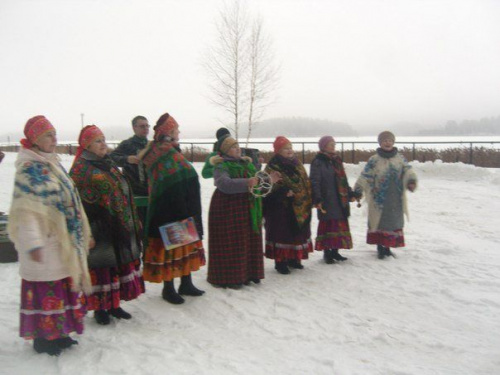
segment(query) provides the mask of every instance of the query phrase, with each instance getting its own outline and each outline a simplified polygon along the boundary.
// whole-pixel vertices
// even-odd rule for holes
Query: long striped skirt
[[[209,213],[209,249],[208,282],[214,284],[241,284],[253,279],[264,279],[264,265],[262,235],[260,230],[257,234],[252,228],[250,214],[250,206],[249,193],[225,194],[216,189],[212,197]]]
[[[405,247],[404,234],[402,229],[397,229],[399,230],[389,231],[380,230],[374,231],[368,231],[367,236],[367,244],[373,244],[382,245],[382,246],[395,248],[400,247]]]
[[[50,340],[66,337],[72,332],[82,334],[84,327],[84,317],[86,313],[86,308],[82,300],[82,293],[71,291],[72,279],[68,277],[60,280],[36,282],[22,279],[21,292],[20,329],[20,336],[26,339],[43,338]]]
[[[156,238],[150,237],[148,240],[148,246],[145,252],[143,272],[144,280],[151,282],[159,283],[165,281],[170,281],[175,278],[189,275],[190,273],[198,270],[206,263],[202,241],[199,241],[183,246],[174,249],[166,250],[161,238]]]
[[[320,220],[318,227],[316,240],[315,249],[320,251],[330,249],[352,249],[352,239],[348,221],[344,219],[331,219],[329,220]]]
[[[140,260],[138,259],[127,264],[116,267],[96,268],[89,270],[92,282],[92,295],[86,296],[87,310],[107,310],[120,307],[120,300],[128,301],[135,299],[141,294],[145,292],[144,282],[141,275],[140,264]]]

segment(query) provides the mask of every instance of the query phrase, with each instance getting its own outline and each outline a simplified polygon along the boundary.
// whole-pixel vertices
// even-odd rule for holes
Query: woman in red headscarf
[[[147,244],[144,259],[144,280],[152,282],[164,282],[162,297],[167,301],[174,304],[181,304],[185,301],[182,295],[193,296],[201,296],[204,292],[193,285],[191,272],[196,271],[205,264],[204,250],[202,242],[203,230],[201,218],[201,208],[200,187],[198,175],[191,163],[187,161],[179,150],[179,126],[173,117],[166,113],[159,118],[155,127],[154,139],[139,155],[146,168],[149,184],[149,200],[145,231]],[[162,240],[159,228],[165,224],[178,222],[192,217],[196,225],[199,240],[182,246],[167,249]],[[177,276],[181,278],[181,283],[177,292],[174,288],[174,280]]]
[[[137,298],[145,290],[140,270],[140,255],[142,247],[139,235],[139,222],[130,185],[109,156],[104,134],[96,125],[83,127],[79,137],[79,145],[70,174],[80,193],[90,224],[95,242],[95,247],[90,250],[88,261],[92,282],[92,293],[87,296],[87,309],[95,311],[94,316],[98,324],[105,325],[110,324],[110,315],[119,319],[130,319],[131,315],[120,307],[120,300],[130,301]]]
[[[14,193],[11,205],[8,227],[9,235],[19,254],[19,272],[22,279],[21,294],[20,336],[26,339],[34,339],[34,349],[38,352],[56,356],[77,342],[69,337],[70,332],[82,333],[85,308],[82,302],[82,291],[90,292],[91,286],[87,265],[87,257],[90,239],[90,228],[79,196],[71,180],[62,166],[55,151],[57,143],[56,131],[52,124],[43,116],[35,116],[26,123],[24,130],[26,138],[21,140],[22,146],[17,156]]]
[[[310,226],[312,205],[312,195],[310,182],[303,165],[296,157],[290,141],[285,136],[278,136],[273,144],[275,154],[267,165],[265,171],[269,173],[273,171],[279,172],[282,178],[280,182],[274,185],[271,193],[263,199],[263,213],[265,218],[266,238],[266,246],[265,253],[267,258],[275,260],[275,269],[282,274],[290,274],[289,268],[302,269],[301,259],[308,259],[308,254],[313,251]]]

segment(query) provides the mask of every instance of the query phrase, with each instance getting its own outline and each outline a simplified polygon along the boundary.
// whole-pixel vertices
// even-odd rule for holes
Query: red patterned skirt
[[[212,196],[209,213],[209,249],[208,282],[214,284],[240,284],[252,279],[264,279],[264,266],[262,234],[254,232],[251,226],[249,193],[225,194],[217,189]]]
[[[136,260],[127,264],[116,267],[89,269],[92,282],[92,294],[85,297],[88,310],[107,310],[120,307],[120,300],[128,301],[135,299],[141,294],[145,292],[144,282],[140,270],[140,260]]]
[[[383,245],[381,246],[396,248],[405,246],[403,229],[399,229],[394,231],[383,231],[379,230],[375,231],[368,231],[367,236],[367,243],[372,244]]]
[[[306,242],[298,244],[285,244],[276,242],[266,241],[265,256],[269,259],[275,259],[276,262],[281,262],[289,260],[297,260],[308,259],[308,254],[313,251],[312,241],[309,238]]]
[[[83,302],[82,293],[71,291],[71,279],[70,277],[55,281],[45,281],[39,282],[29,281],[22,279],[21,292],[20,331],[20,336],[26,339],[43,338],[50,340],[66,337],[72,332],[82,334],[84,327],[84,317],[86,313],[86,308]]]
[[[164,281],[170,281],[176,278],[189,275],[190,273],[198,270],[206,263],[202,241],[199,241],[183,246],[174,249],[166,250],[163,241],[159,238],[150,237],[148,240],[148,246],[145,252],[143,274],[144,280],[151,282],[160,283]]]
[[[353,247],[349,224],[347,220],[343,219],[332,219],[328,220],[320,220],[318,227],[315,246],[315,250],[323,251],[329,249],[350,249]]]

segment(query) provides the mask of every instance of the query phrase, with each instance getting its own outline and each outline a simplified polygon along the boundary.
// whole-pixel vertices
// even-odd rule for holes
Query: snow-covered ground
[[[114,321],[108,326],[98,326],[89,313],[84,334],[78,337],[79,345],[66,351],[58,358],[35,354],[30,343],[18,338],[20,281],[17,264],[0,264],[0,374],[229,374],[428,375],[432,374],[489,375],[500,374],[500,170],[479,168],[461,164],[413,163],[421,182],[417,192],[409,195],[411,221],[405,227],[407,247],[396,251],[397,259],[376,260],[374,247],[365,243],[366,207],[352,207],[351,228],[355,249],[342,252],[350,258],[342,264],[325,265],[319,252],[314,253],[305,263],[305,270],[296,270],[286,276],[275,273],[271,260],[265,262],[266,277],[261,284],[245,287],[239,291],[215,289],[206,282],[206,267],[193,274],[196,285],[207,291],[206,296],[187,299],[184,305],[174,306],[160,299],[161,285],[147,283],[147,292],[137,300],[122,304],[134,317],[129,321]],[[8,153],[0,167],[0,211],[8,211],[12,190],[14,154]],[[201,180],[205,220],[213,188],[212,181]],[[352,185],[361,170],[360,165],[345,165]],[[64,155],[64,165],[69,166],[71,160]],[[314,233],[317,225],[316,218],[312,224]]]

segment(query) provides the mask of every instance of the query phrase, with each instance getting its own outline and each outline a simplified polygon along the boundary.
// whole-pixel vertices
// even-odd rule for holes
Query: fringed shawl
[[[75,291],[91,292],[91,284],[87,264],[87,259],[90,231],[88,221],[79,196],[71,180],[59,162],[56,155],[49,154],[45,157],[29,149],[21,148],[19,152],[16,170],[14,193],[10,210],[8,230],[10,237],[15,244],[23,233],[18,233],[18,227],[22,225],[23,213],[32,212],[41,216],[45,219],[41,224],[45,231],[54,230],[60,243],[63,263],[67,266],[73,282],[73,287]]]
[[[409,218],[406,195],[406,188],[409,182],[417,182],[417,177],[412,168],[403,156],[394,148],[392,152],[387,153],[380,149],[377,150],[377,154],[373,155],[368,161],[355,186],[356,191],[363,191],[369,208],[368,225],[370,230],[376,230],[380,221],[389,185],[393,180],[397,185],[398,191],[401,193],[403,201],[403,212]]]
[[[311,218],[312,198],[311,184],[303,165],[297,158],[290,160],[278,154],[277,153],[269,162],[265,170],[268,173],[275,171],[280,172],[282,179],[280,183],[273,185],[276,187],[283,187],[294,192],[292,203],[293,210],[299,228],[302,228],[304,224],[308,224]]]

